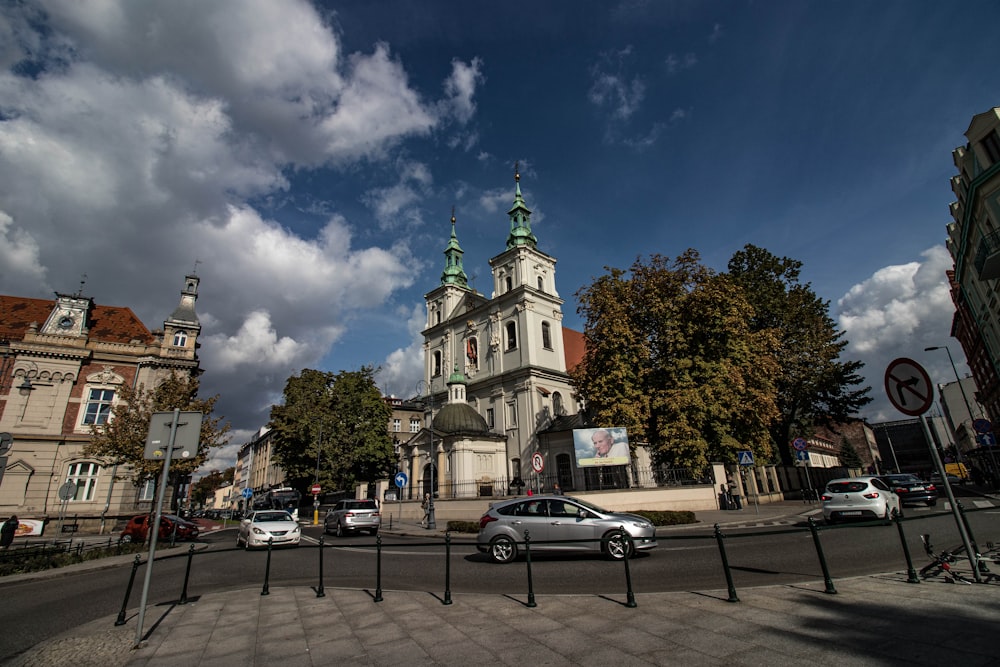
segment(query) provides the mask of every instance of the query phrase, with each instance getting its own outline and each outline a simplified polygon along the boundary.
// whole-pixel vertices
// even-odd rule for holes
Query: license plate
[[[922,486],[915,486],[910,489],[911,492],[918,491],[924,491],[926,487]]]
[[[859,516],[863,513],[860,511],[844,511],[840,513],[844,516]]]

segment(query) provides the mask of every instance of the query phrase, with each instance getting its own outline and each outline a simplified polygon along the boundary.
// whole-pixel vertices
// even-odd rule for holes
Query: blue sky
[[[423,295],[439,282],[453,205],[467,273],[480,291],[489,292],[489,259],[505,247],[515,161],[541,250],[555,257],[566,326],[581,329],[574,294],[610,266],[624,268],[653,252],[671,256],[695,247],[708,265],[723,271],[731,254],[750,243],[804,262],[803,277],[825,299],[850,342],[847,358],[864,360],[875,403],[864,415],[874,420],[902,418],[885,401],[881,375],[891,359],[908,355],[926,365],[936,383],[955,379],[945,354],[922,349],[946,343],[963,366],[961,349],[948,335],[953,311],[943,273],[952,265],[944,247],[954,150],[973,116],[1000,103],[993,42],[1000,6],[989,2],[547,2],[528,5],[434,1],[324,2],[247,0],[72,3],[39,0],[0,8],[0,292],[42,298],[75,291],[86,273],[85,293],[104,305],[128,305],[153,329],[176,306],[184,275],[199,262],[203,384],[235,428],[233,443],[212,462],[221,466],[267,417],[288,376],[306,367],[335,371],[381,365],[380,383],[389,394],[410,395],[420,377]]]

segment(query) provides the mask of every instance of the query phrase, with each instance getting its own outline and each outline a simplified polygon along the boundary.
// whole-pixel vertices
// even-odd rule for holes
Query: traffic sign
[[[973,421],[973,427],[976,432],[982,434],[990,433],[992,430],[992,425],[990,421],[986,419],[980,418]]]
[[[983,433],[976,436],[976,441],[982,446],[991,447],[996,446],[997,442],[996,437],[993,433]]]
[[[899,411],[911,416],[918,416],[926,412],[933,402],[934,394],[928,374],[920,364],[908,358],[897,358],[889,364],[886,370],[884,380],[885,390],[890,401]]]
[[[800,450],[796,452],[796,460],[802,462],[806,462],[810,461],[810,453],[806,450]]]
[[[531,460],[531,465],[533,470],[537,473],[541,473],[544,468],[544,459],[541,453],[537,452],[532,455]]]
[[[253,495],[253,490],[250,488],[244,488],[241,492],[241,496],[245,499],[250,499]]]
[[[77,492],[77,485],[70,481],[68,481],[59,487],[58,491],[58,495],[61,500],[66,501],[73,499]]]
[[[752,452],[748,450],[740,450],[738,453],[738,461],[739,465],[744,466],[754,466],[754,457]]]
[[[318,495],[321,491],[321,485],[317,483],[314,483],[310,488],[310,492],[313,496]]]
[[[404,472],[400,471],[395,475],[394,480],[395,484],[398,488],[402,488],[406,486],[408,479],[408,475]]]
[[[792,445],[795,450],[799,451],[803,451],[808,449],[808,441],[804,438],[800,437],[793,440]]]

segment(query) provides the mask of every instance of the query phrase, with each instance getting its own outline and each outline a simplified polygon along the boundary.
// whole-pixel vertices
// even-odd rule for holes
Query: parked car
[[[938,498],[938,493],[934,484],[926,482],[911,474],[889,474],[879,476],[899,498],[902,505],[924,504],[928,506],[936,506]]]
[[[508,563],[516,558],[525,541],[525,532],[530,538],[530,551],[569,552],[602,552],[611,559],[619,560],[631,555],[631,550],[648,550],[657,546],[655,528],[649,520],[637,515],[611,512],[595,505],[574,497],[559,495],[535,495],[494,503],[481,518],[477,541],[478,550],[489,555],[496,563]],[[622,528],[632,537],[631,542],[620,533]]]
[[[288,512],[281,510],[261,510],[251,512],[241,520],[237,532],[236,547],[243,545],[247,551],[255,547],[278,546],[298,546],[301,538],[301,530],[299,525]]]
[[[947,479],[949,486],[956,486],[965,484],[965,480],[953,474],[947,473]],[[939,473],[935,472],[930,475],[929,482],[940,486],[943,484],[942,479]]]
[[[894,511],[902,515],[900,499],[883,480],[876,476],[861,476],[863,477],[834,479],[828,482],[820,497],[825,521],[831,525],[838,521],[852,519],[871,520],[878,519],[891,520]]]
[[[175,515],[161,515],[161,521],[157,539],[159,541],[170,540],[172,535],[176,540],[196,540],[200,532],[197,524],[183,519]],[[153,515],[143,514],[131,518],[127,523],[120,536],[120,541],[124,543],[135,542],[145,542],[149,536],[149,526],[153,521]]]
[[[324,521],[324,530],[326,534],[335,533],[339,538],[350,532],[365,530],[374,536],[379,532],[381,519],[380,512],[377,502],[373,499],[344,499],[337,502],[335,506],[327,511]]]

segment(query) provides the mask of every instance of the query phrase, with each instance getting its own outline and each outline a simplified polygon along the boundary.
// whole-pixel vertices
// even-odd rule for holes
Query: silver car
[[[288,512],[281,510],[261,510],[252,512],[241,520],[238,530],[236,542],[237,547],[244,545],[247,550],[255,547],[278,546],[285,545],[298,546],[301,538],[301,531],[299,525]]]
[[[324,532],[328,534],[332,532],[341,537],[350,532],[365,530],[374,536],[379,532],[381,517],[377,502],[372,499],[346,499],[340,501],[326,513],[324,524]]]
[[[535,495],[495,503],[481,518],[477,542],[478,551],[489,554],[495,562],[506,563],[515,559],[519,550],[524,548],[526,532],[529,537],[531,551],[565,552],[595,551],[602,552],[611,559],[620,560],[632,554],[632,550],[648,550],[657,546],[654,524],[642,516],[631,514],[614,513],[577,498],[559,495]],[[623,528],[631,540],[622,535]]]
[[[901,502],[899,498],[881,478],[873,476],[835,479],[828,482],[821,496],[823,512],[826,523],[831,524],[848,519],[873,520],[882,519],[889,522],[895,512],[902,515]]]

